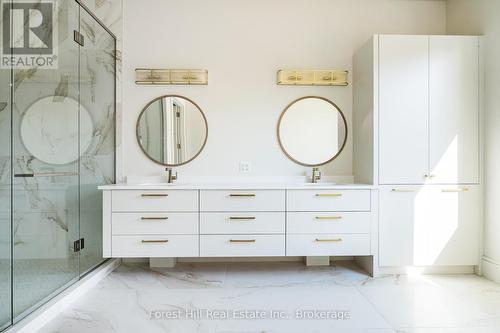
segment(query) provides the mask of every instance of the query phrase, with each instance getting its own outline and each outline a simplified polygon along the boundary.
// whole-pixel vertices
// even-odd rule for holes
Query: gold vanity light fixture
[[[136,79],[135,83],[139,85],[208,85],[208,71],[204,69],[154,69],[138,68],[135,70],[136,74]]]
[[[287,69],[279,69],[277,73],[277,85],[301,85],[324,86],[348,86],[348,71],[344,70],[309,70]]]

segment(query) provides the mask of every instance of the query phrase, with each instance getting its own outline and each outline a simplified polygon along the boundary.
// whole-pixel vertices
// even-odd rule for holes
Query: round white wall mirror
[[[208,125],[204,114],[200,108],[192,101],[184,97],[175,95],[160,96],[148,103],[141,113],[137,123],[136,132],[138,143],[145,155],[153,161],[159,164],[167,166],[177,166],[185,164],[196,158],[201,152],[206,144],[208,133]]]
[[[39,99],[29,107],[23,115],[20,126],[20,133],[23,144],[30,154],[39,160],[47,164],[58,165],[68,164],[78,160],[80,156],[84,154],[92,142],[93,130],[93,125],[92,120],[88,111],[74,99],[67,97],[60,100],[55,100],[53,96]]]
[[[318,166],[326,164],[332,161],[341,153],[345,146],[348,132],[347,125],[345,117],[338,106],[329,100],[321,97],[307,96],[296,100],[289,104],[282,113],[279,120],[277,132],[279,144],[286,156],[296,163],[305,166]]]

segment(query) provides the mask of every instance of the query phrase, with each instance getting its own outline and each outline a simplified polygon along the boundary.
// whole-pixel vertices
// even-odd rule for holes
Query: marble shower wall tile
[[[17,197],[14,213],[21,218],[15,222],[16,252],[19,258],[66,256],[68,247],[66,240],[76,238],[68,234],[69,224],[77,217],[76,180],[68,177],[45,177],[43,178],[20,179],[16,182],[15,191]],[[113,103],[108,97],[114,95],[114,91],[109,88],[114,79],[112,43],[92,31],[92,22],[82,25],[86,33],[89,48],[84,60],[87,70],[82,70],[81,81],[82,89],[88,88],[89,93],[82,96],[93,122],[92,143],[82,158],[83,173],[88,185],[83,196],[93,199],[97,184],[112,182],[114,172],[113,161],[113,128],[114,122]],[[61,14],[58,18],[59,30],[59,62],[57,71],[45,71],[34,69],[16,69],[14,73],[15,81],[15,97],[12,115],[15,128],[19,128],[26,111],[35,101],[47,96],[56,96],[54,102],[68,98],[78,99],[78,48],[72,37],[72,31],[78,23],[78,12],[74,2],[61,2]],[[78,167],[75,163],[64,165],[49,165],[38,160],[25,148],[19,129],[14,134],[14,145],[15,157],[13,162],[17,173],[48,172],[60,172],[77,171]],[[89,8],[109,26],[121,27],[121,1],[101,1],[93,5],[89,3]],[[6,169],[1,167],[10,163],[9,157],[0,147],[0,181],[8,176]],[[0,128],[5,125],[10,126],[9,113],[0,112]],[[91,203],[86,211],[98,216],[99,204]],[[37,243],[37,235],[52,246],[44,247]],[[121,99],[121,82],[117,80],[117,99]],[[88,230],[98,240],[100,228]],[[103,47],[109,51],[103,55],[95,51]],[[89,220],[100,221],[96,216],[89,216]],[[121,36],[119,27],[116,35]],[[41,233],[38,227],[46,231]],[[45,249],[40,253],[39,248]],[[117,156],[122,156],[118,151]]]
[[[122,120],[122,51],[123,29],[123,0],[84,0],[83,3],[116,35],[116,98],[116,181],[118,182],[123,181],[122,142],[123,129]]]

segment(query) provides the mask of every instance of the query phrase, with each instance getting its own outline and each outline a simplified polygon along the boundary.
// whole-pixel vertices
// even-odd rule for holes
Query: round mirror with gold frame
[[[141,149],[148,158],[157,163],[166,166],[177,166],[185,164],[195,159],[202,151],[206,143],[208,135],[208,126],[205,115],[199,106],[188,98],[177,95],[165,95],[154,99],[145,106],[138,118],[136,129],[137,140]]]
[[[298,164],[312,167],[324,165],[336,159],[345,147],[348,133],[347,123],[344,115],[338,106],[334,103],[326,98],[315,96],[307,96],[298,99],[289,104],[282,113],[279,119],[277,129],[278,142],[285,155],[293,161]]]

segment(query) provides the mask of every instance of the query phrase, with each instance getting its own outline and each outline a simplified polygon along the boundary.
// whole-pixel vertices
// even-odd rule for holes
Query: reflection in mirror
[[[345,145],[347,137],[347,125],[344,115],[334,103],[322,97],[305,97],[292,102],[283,112],[280,118],[278,126],[278,139],[281,147],[284,152],[290,159],[299,164],[306,166],[317,166],[325,164],[335,159],[341,152]]]
[[[26,149],[37,159],[47,164],[58,165],[68,164],[75,161],[86,152],[92,141],[93,133],[93,127],[92,120],[88,111],[74,99],[67,97],[57,101],[52,95],[38,100],[27,109],[23,116],[20,128],[21,139]],[[77,147],[80,139],[80,151],[70,148]],[[80,125],[80,136],[79,133],[79,123]]]
[[[168,166],[175,166],[185,164],[197,157],[202,150],[206,142],[208,129],[205,117],[200,108],[193,102],[186,98],[179,96],[171,95],[160,97],[150,102],[141,113],[137,125],[137,139],[140,146],[144,153],[152,160],[157,163]]]

